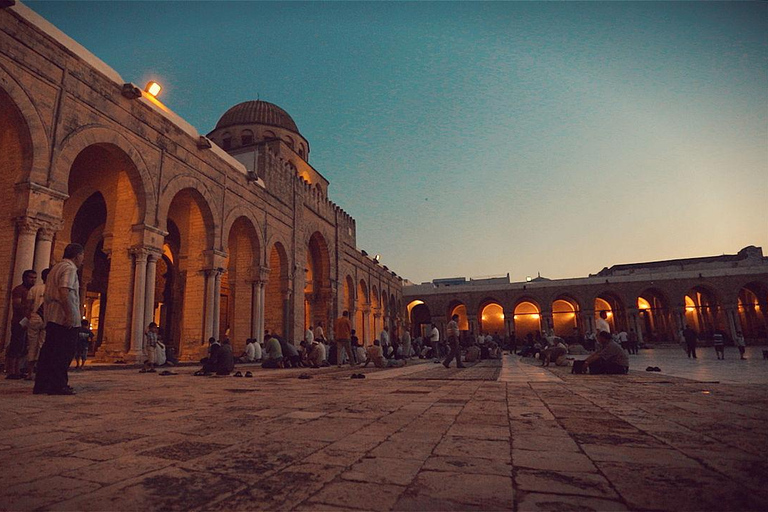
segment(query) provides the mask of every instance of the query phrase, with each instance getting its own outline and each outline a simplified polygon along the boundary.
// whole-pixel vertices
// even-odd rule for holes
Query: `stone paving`
[[[351,370],[333,368],[313,371],[313,379],[299,380],[297,370],[256,371],[253,379],[192,377],[193,368],[178,368],[179,375],[138,374],[135,370],[73,372],[71,382],[79,393],[74,397],[31,396],[29,382],[0,381],[0,465],[3,469],[0,503],[1,510],[529,510],[570,511],[615,510],[768,510],[768,398],[765,384],[705,383],[664,374],[634,372],[626,376],[573,376],[564,368],[541,369],[506,355],[502,368],[483,361],[468,371],[498,375],[498,380],[456,380],[456,371],[428,363],[387,370],[365,368],[366,379],[350,380]],[[425,371],[430,379],[413,379]]]

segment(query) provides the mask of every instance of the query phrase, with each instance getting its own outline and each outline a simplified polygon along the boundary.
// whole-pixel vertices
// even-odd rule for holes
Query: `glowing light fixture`
[[[154,81],[149,81],[151,82],[148,82],[145,88],[145,92],[146,92],[152,96],[155,97],[159,94],[162,89],[162,86],[158,83]]]

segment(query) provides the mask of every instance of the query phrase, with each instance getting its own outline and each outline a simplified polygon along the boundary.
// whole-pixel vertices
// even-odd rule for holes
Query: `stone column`
[[[224,268],[217,268],[214,272],[214,287],[213,296],[214,300],[213,305],[213,336],[219,339],[220,335],[220,305],[221,283],[221,276],[224,272]]]
[[[686,324],[685,317],[685,309],[684,305],[674,309],[672,311],[675,327],[675,339],[679,342],[683,342],[682,334],[681,334]],[[695,328],[692,325],[691,328]]]
[[[146,328],[150,323],[154,321],[155,297],[156,265],[160,256],[158,251],[153,251],[148,254],[146,270],[144,318],[143,328]]]
[[[542,336],[546,336],[550,330],[554,331],[553,315],[551,311],[542,311],[540,315],[540,324]]]
[[[208,269],[204,271],[205,273],[205,305],[204,326],[203,331],[205,343],[208,339],[214,336],[213,325],[214,327],[213,318],[214,311],[215,271],[214,269]]]
[[[469,331],[475,333],[473,334],[478,334],[479,332],[479,325],[477,321],[477,315],[467,315],[467,316]]]
[[[22,283],[22,275],[25,270],[33,269],[35,253],[35,245],[36,237],[39,225],[35,220],[28,217],[22,217],[17,220],[18,235],[15,253],[15,262],[13,272],[13,280],[10,287],[12,288]]]
[[[50,266],[50,260],[52,245],[52,241],[55,231],[49,227],[43,227],[39,231],[35,248],[34,264],[34,268],[37,273],[37,283],[42,283],[42,271]]]
[[[129,250],[134,260],[134,270],[132,312],[132,316],[130,342],[130,347],[127,356],[139,362],[143,360],[144,309],[145,305],[146,274],[148,253],[146,249],[142,247],[134,247]]]
[[[362,325],[363,332],[361,333],[363,337],[362,341],[365,346],[372,345],[374,337],[371,336],[370,329],[370,321],[369,323],[370,311],[371,311],[369,303],[364,303],[362,311],[362,319],[363,327]]]
[[[587,331],[595,333],[595,325],[594,310],[585,310],[583,314],[584,323],[584,327]]]
[[[724,311],[726,316],[727,324],[732,341],[736,337],[736,333],[741,330],[740,325],[740,321],[738,317],[738,306],[733,304],[729,304],[724,307]]]

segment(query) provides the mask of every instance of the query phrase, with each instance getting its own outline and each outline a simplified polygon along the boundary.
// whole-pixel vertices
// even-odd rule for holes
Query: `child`
[[[78,331],[78,339],[75,353],[76,369],[80,370],[84,368],[88,353],[90,343],[94,336],[89,326],[89,321],[85,319],[81,321],[81,326]]]

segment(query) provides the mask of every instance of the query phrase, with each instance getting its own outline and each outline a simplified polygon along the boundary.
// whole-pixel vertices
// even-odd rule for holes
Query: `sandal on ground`
[[[247,371],[244,376],[244,377],[248,378],[252,378],[253,376],[252,372],[248,371]]]
[[[234,377],[243,377],[243,373],[242,375],[241,371],[237,371],[234,375]]]
[[[304,380],[313,378],[310,375],[306,373],[303,373],[299,375],[298,378]]]

